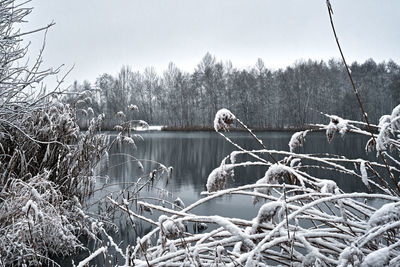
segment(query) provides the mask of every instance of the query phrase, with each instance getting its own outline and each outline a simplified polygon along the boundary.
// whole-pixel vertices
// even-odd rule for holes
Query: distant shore
[[[154,131],[185,132],[215,132],[214,128],[210,126],[187,126],[183,127],[179,126],[156,126],[152,125],[147,128],[134,128],[131,130],[140,132],[147,131]],[[280,128],[264,127],[266,128],[254,127],[256,128],[249,127],[252,131],[257,132],[263,132],[267,131],[272,132],[277,132],[281,131],[294,132],[312,129],[315,127],[309,126],[304,126],[302,127],[292,127]],[[246,131],[245,129],[236,127],[229,128],[229,132],[242,132]],[[102,130],[105,131],[115,131],[115,129],[107,127],[103,127]],[[80,127],[81,130],[87,130],[86,127]]]
[[[163,126],[161,131],[215,131],[213,127],[209,126],[190,126],[186,127],[174,126]],[[255,128],[249,127],[252,131],[258,132],[269,131],[288,131],[293,132],[305,130],[309,129],[312,127],[308,127],[304,126],[305,127],[293,127],[281,128],[263,127],[264,128],[256,127]],[[246,131],[246,130],[242,128],[233,127],[229,129],[229,131],[236,132]]]

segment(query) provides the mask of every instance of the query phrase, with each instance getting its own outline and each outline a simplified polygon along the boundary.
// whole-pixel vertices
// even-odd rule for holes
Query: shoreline
[[[192,126],[188,127],[172,126],[150,126],[150,129],[142,129],[144,128],[136,129],[132,129],[133,131],[140,132],[156,131],[175,132],[215,132],[214,128],[210,126]],[[311,126],[304,126],[303,127],[299,127],[277,128],[272,128],[268,127],[264,128],[256,128],[248,127],[254,132],[295,132],[307,130],[315,128]],[[229,129],[229,132],[247,132],[244,128],[233,127]],[[115,131],[115,129],[106,127],[101,129],[103,131]],[[82,127],[81,126],[80,130],[88,130]]]
[[[162,131],[171,131],[171,132],[175,131],[188,132],[192,131],[197,132],[215,132],[214,128],[210,126],[209,127],[205,126],[198,126],[184,127],[168,126],[164,126],[163,128],[162,126]],[[283,131],[294,132],[306,130],[312,128],[310,127],[301,127],[279,128],[272,128],[268,127],[264,128],[256,128],[248,127],[254,132],[267,132],[265,131],[276,132]],[[246,130],[242,128],[232,127],[233,128],[229,128],[229,132],[245,132]]]

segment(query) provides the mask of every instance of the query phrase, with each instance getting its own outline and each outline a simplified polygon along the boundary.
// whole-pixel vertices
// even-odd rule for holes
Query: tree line
[[[71,91],[92,90],[91,101],[94,113],[105,113],[104,127],[111,129],[119,119],[117,113],[121,111],[125,114],[127,120],[142,119],[153,125],[163,125],[188,128],[200,126],[205,127],[211,126],[216,112],[221,108],[227,108],[243,121],[255,128],[281,128],[302,127],[309,123],[318,123],[327,121],[321,112],[340,116],[347,119],[362,120],[362,116],[343,65],[340,61],[333,59],[327,61],[301,60],[283,69],[273,70],[266,67],[262,59],[258,59],[253,67],[246,69],[240,69],[233,67],[232,63],[217,61],[215,57],[207,53],[192,73],[183,72],[171,62],[161,76],[152,68],[147,68],[142,72],[133,70],[128,66],[123,66],[117,75],[101,74],[93,85],[86,81],[82,83],[74,82]],[[392,61],[376,63],[372,58],[362,63],[352,62],[350,68],[358,90],[371,122],[377,123],[381,114],[388,114],[400,101],[400,66]],[[81,116],[81,125],[85,125],[88,120]],[[128,107],[135,104],[138,108],[133,111]]]

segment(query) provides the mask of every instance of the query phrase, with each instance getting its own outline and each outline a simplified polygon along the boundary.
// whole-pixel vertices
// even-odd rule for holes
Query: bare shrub
[[[63,93],[58,89],[61,83],[51,92],[47,93],[40,85],[44,78],[57,73],[60,69],[41,69],[43,48],[35,62],[29,66],[25,59],[28,48],[22,46],[23,37],[41,30],[47,31],[51,24],[41,29],[27,33],[20,33],[18,26],[32,10],[25,3],[12,0],[0,1],[0,160],[0,252],[1,264],[45,265],[53,261],[49,258],[54,254],[70,255],[83,246],[77,238],[82,234],[88,234],[95,238],[91,227],[92,219],[83,212],[82,204],[92,192],[95,179],[93,170],[106,149],[108,142],[106,137],[98,134],[103,116],[94,117],[90,122],[88,131],[81,133],[76,123],[76,107],[62,103],[59,99]]]

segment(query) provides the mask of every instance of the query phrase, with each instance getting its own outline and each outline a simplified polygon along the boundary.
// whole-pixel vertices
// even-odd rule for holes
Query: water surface
[[[108,176],[108,183],[113,185],[100,190],[96,197],[104,196],[116,191],[122,190],[127,184],[137,181],[138,177],[147,178],[148,173],[158,166],[158,162],[164,165],[173,167],[172,177],[168,181],[164,178],[154,186],[171,193],[165,195],[165,191],[147,192],[141,195],[165,198],[171,202],[178,197],[182,199],[187,206],[202,197],[201,192],[205,191],[205,187],[209,173],[220,164],[222,159],[236,148],[215,132],[145,132],[141,134],[144,140],[136,142],[137,149],[127,143],[119,147],[115,146],[109,153],[109,167],[104,174]],[[296,152],[303,153],[326,153],[342,155],[351,158],[366,157],[374,161],[375,155],[366,155],[364,149],[367,138],[362,138],[349,134],[342,139],[338,136],[329,144],[324,133],[312,133],[307,136],[306,144]],[[231,195],[208,202],[192,211],[200,215],[217,215],[250,219],[257,215],[258,206],[253,206],[251,198]],[[313,169],[312,173],[321,177],[333,179],[345,192],[366,191],[365,186],[358,180],[353,177],[339,173],[332,174]],[[288,143],[293,133],[289,132],[262,132],[256,133],[268,149],[288,151]],[[230,181],[228,186],[237,186],[253,183],[264,176],[267,167],[243,167],[235,170],[235,180]],[[114,220],[119,229],[118,233],[111,233],[115,241],[125,248],[127,244],[135,244],[135,235],[130,224],[125,220]],[[248,133],[240,132],[226,134],[239,145],[249,150],[262,148]],[[138,224],[138,230],[142,235],[152,229],[149,224]],[[156,222],[160,213],[146,214]],[[138,167],[137,158],[143,164],[143,170]],[[98,179],[98,187],[104,183],[104,179]],[[249,160],[252,158],[237,158],[244,160]]]

